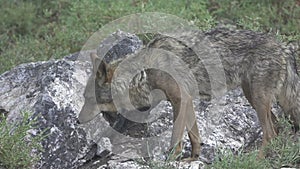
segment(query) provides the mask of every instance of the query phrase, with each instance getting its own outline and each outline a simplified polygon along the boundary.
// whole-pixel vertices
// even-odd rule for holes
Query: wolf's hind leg
[[[251,102],[253,107],[256,111],[262,127],[263,133],[263,137],[262,146],[260,150],[259,157],[262,158],[264,157],[263,149],[271,139],[275,137],[277,134],[276,128],[274,122],[275,118],[271,111],[272,97],[273,96],[264,89],[258,87],[251,91],[252,98]]]
[[[200,141],[199,130],[197,125],[197,121],[195,113],[193,106],[192,98],[190,97],[188,97],[186,110],[187,122],[186,120],[187,125],[188,135],[190,139],[192,147],[191,160],[196,160],[200,155]]]

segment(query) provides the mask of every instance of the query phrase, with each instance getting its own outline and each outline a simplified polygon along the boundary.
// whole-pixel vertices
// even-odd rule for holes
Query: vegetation
[[[271,168],[268,160],[258,160],[257,157],[258,154],[257,151],[254,151],[249,153],[238,152],[237,156],[236,154],[235,156],[232,152],[221,154],[219,154],[218,159],[211,165],[206,166],[207,169],[211,169],[209,168],[216,169],[231,169],[235,168],[244,169],[269,169]]]
[[[293,126],[290,124],[288,120],[280,120],[279,123],[279,127],[280,131],[279,136],[272,140],[272,142],[266,147],[265,151],[267,155],[268,159],[270,163],[273,168],[283,167],[290,168],[300,168],[300,139],[298,134],[298,136],[294,134],[293,130]]]
[[[24,0],[12,1],[0,0],[0,69],[0,74],[21,63],[42,60],[47,60],[51,58],[60,58],[68,54],[79,51],[91,35],[108,23],[123,16],[136,13],[149,12],[161,12],[175,15],[193,23],[201,29],[208,29],[214,27],[218,21],[229,20],[243,28],[258,30],[268,32],[270,31],[284,36],[289,40],[299,40],[300,30],[300,2],[297,0],[288,0],[284,1],[276,0],[226,0],[222,1],[210,0],[172,0],[168,1],[152,0],[130,0],[126,1],[120,0],[111,1],[105,0],[76,0],[72,1],[62,0],[53,1],[33,0]]]
[[[295,0],[288,0],[284,1],[276,0],[266,0],[262,1],[258,0],[226,0],[220,1],[212,0],[210,10],[213,15],[217,16],[218,19],[229,19],[237,23],[252,29],[254,25],[254,27],[259,27],[264,30],[278,32],[283,34],[292,35],[299,34],[300,32],[299,28],[300,20],[299,22],[300,6],[300,2]]]
[[[161,12],[175,15],[188,21],[203,30],[210,29],[220,22],[227,22],[235,24],[240,28],[266,32],[270,32],[279,36],[285,41],[300,41],[300,0],[224,0],[220,1],[214,0],[171,0],[167,1],[155,0],[127,0],[129,1],[117,0],[112,1],[106,0],[75,0],[71,1],[65,0],[50,1],[46,0],[14,0],[12,1],[0,0],[0,74],[21,63],[27,62],[61,58],[65,55],[79,51],[91,35],[108,23],[123,16],[136,13],[151,12]],[[283,134],[274,140],[266,150],[268,157],[265,161],[257,161],[255,152],[247,153],[240,153],[236,156],[231,154],[224,156],[221,161],[217,161],[209,167],[216,168],[249,168],[251,167],[258,168],[289,166],[299,167],[299,153],[300,141],[292,137],[288,138],[289,133],[284,130]],[[31,148],[38,148],[38,141],[42,137],[35,137],[30,143],[26,142],[26,131],[32,126],[34,122],[27,122],[28,115],[25,114],[22,122],[16,125],[7,124],[4,120],[0,124],[0,163],[10,168],[27,168],[37,159],[30,156]],[[12,145],[13,142],[17,143]]]
[[[24,169],[28,168],[28,169],[32,168],[35,163],[39,160],[39,153],[42,149],[40,142],[45,137],[42,132],[33,137],[30,136],[28,132],[29,130],[33,130],[36,123],[36,119],[30,119],[30,113],[24,112],[23,116],[21,121],[17,123],[8,123],[3,116],[1,119],[0,123],[0,166],[3,166],[9,169],[13,169],[20,168]]]
[[[278,127],[280,130],[279,135],[270,142],[265,149],[266,159],[257,159],[258,150],[246,153],[240,152],[236,155],[233,155],[233,153],[224,153],[219,155],[219,160],[216,161],[211,165],[206,168],[220,169],[242,168],[245,169],[254,169],[261,168],[259,169],[280,168],[284,167],[289,168],[300,168],[300,138],[296,136],[292,129],[292,126],[287,119],[280,119],[278,123]]]

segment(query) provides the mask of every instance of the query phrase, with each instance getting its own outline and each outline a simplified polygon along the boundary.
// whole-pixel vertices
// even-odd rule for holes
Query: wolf
[[[102,112],[118,112],[117,107],[127,107],[128,101],[116,106],[112,95],[109,91],[115,86],[122,94],[128,84],[130,102],[137,109],[150,109],[161,99],[151,95],[151,90],[158,89],[163,91],[166,97],[171,103],[174,110],[174,124],[170,146],[175,148],[175,156],[181,153],[183,132],[187,128],[192,147],[191,160],[198,158],[200,151],[200,141],[199,130],[197,126],[192,101],[194,97],[198,97],[209,100],[222,94],[228,90],[241,86],[244,94],[251,105],[256,111],[263,131],[262,146],[259,153],[259,157],[264,157],[263,148],[273,138],[278,134],[276,126],[276,118],[271,111],[272,104],[277,101],[285,113],[291,120],[297,130],[299,129],[300,117],[300,87],[295,58],[295,50],[277,40],[272,35],[246,30],[241,30],[226,28],[216,28],[206,32],[195,30],[182,30],[161,34],[149,42],[142,54],[136,55],[129,55],[126,59],[122,58],[109,63],[99,59],[96,53],[91,53],[96,85],[94,86],[105,94],[99,95],[95,104],[90,107],[97,106]],[[84,106],[79,116],[79,121],[83,123],[89,121],[98,113],[88,106]],[[114,85],[114,75],[121,74],[127,70],[134,76],[123,74],[123,78],[131,79],[130,83],[118,83]],[[143,67],[143,70],[132,73],[130,71],[132,67]],[[157,50],[165,54],[160,55]],[[165,67],[171,69],[161,69]],[[191,84],[196,83],[196,87]],[[175,70],[174,72],[168,70]]]

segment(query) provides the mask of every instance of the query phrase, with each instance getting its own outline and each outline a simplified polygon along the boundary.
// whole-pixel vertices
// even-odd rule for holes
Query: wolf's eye
[[[103,71],[99,69],[98,70],[96,76],[97,83],[100,87],[104,82],[105,84],[106,75],[107,74]]]
[[[143,71],[141,71],[140,81],[144,81],[146,78],[146,73],[143,69]]]

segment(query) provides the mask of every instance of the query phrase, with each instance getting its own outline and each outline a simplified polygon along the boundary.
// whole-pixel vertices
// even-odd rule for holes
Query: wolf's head
[[[104,60],[98,57],[96,53],[91,53],[91,60],[93,65],[93,69],[92,74],[89,79],[84,93],[85,100],[84,105],[79,115],[79,123],[85,123],[93,119],[97,114],[101,112],[106,112],[111,114],[109,115],[115,116],[117,112],[112,95],[112,81],[115,71],[124,58],[117,59],[112,62],[108,63]],[[141,71],[141,72],[135,75],[131,81],[129,87],[129,97],[130,103],[126,104],[132,104],[137,110],[143,111],[151,107],[151,99],[150,88],[146,78],[146,74],[145,71]],[[124,87],[121,82],[118,87],[114,85],[114,90],[122,90]]]
[[[89,79],[84,92],[84,96],[85,100],[84,105],[79,115],[79,122],[81,123],[85,123],[93,119],[96,115],[102,111],[115,112],[116,112],[116,109],[113,103],[113,101],[111,93],[111,82],[113,75],[118,63],[108,64],[103,60],[102,60],[98,57],[96,53],[91,53],[91,59],[93,66],[92,74]]]

